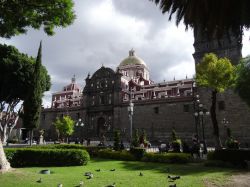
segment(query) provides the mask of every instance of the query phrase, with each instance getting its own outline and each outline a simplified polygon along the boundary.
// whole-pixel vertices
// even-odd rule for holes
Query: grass
[[[3,174],[0,174],[0,186],[7,187],[12,187],[16,186],[21,187],[56,187],[58,183],[62,183],[64,187],[73,187],[79,185],[80,180],[84,181],[84,186],[89,187],[103,187],[115,182],[117,187],[165,187],[175,183],[179,186],[184,187],[202,187],[206,183],[214,183],[220,186],[234,171],[230,169],[205,167],[200,163],[180,165],[155,163],[134,162],[95,159],[90,161],[87,166],[65,167],[57,167],[43,168],[45,167],[22,168],[14,169],[14,171]],[[167,179],[167,175],[180,175],[181,179],[171,182]],[[85,172],[93,172],[95,178],[87,180],[84,175]],[[38,173],[44,169],[50,169],[52,173],[49,175]],[[35,182],[41,177],[42,179],[42,183]],[[144,176],[138,176],[141,171]],[[116,171],[109,171],[115,167]],[[101,172],[94,171],[101,168]]]

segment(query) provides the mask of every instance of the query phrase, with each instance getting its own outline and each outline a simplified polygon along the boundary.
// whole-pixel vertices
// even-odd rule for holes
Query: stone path
[[[221,186],[224,187],[250,187],[250,172],[241,172],[243,173],[239,173],[231,176],[227,182],[223,185]],[[204,181],[206,187],[219,187],[219,185],[217,185],[211,181]]]

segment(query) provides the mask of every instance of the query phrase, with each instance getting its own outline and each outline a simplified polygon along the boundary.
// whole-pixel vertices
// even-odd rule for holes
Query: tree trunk
[[[222,147],[219,135],[219,128],[217,119],[216,114],[216,100],[217,92],[218,91],[214,90],[212,92],[212,104],[210,110],[211,118],[213,126],[213,132],[215,140],[215,148],[217,149],[221,149]]]
[[[0,172],[4,172],[9,170],[11,168],[10,165],[10,164],[6,158],[6,156],[3,149],[3,145],[1,139],[0,140]]]

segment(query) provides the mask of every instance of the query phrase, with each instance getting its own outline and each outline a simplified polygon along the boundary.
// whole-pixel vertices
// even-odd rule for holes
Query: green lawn
[[[117,161],[94,159],[86,166],[66,167],[54,167],[42,168],[38,167],[30,168],[20,168],[16,169],[12,172],[9,172],[4,174],[0,174],[0,187],[12,187],[16,186],[21,187],[39,186],[56,187],[58,183],[62,183],[64,187],[73,187],[79,185],[80,180],[84,181],[84,186],[89,187],[103,187],[115,182],[117,187],[165,187],[170,185],[176,183],[178,187],[190,187],[195,186],[200,187],[204,186],[204,181],[209,181],[218,184],[222,184],[233,172],[232,170],[228,169],[204,167],[202,164],[193,164],[177,165],[171,164],[149,163],[139,162]],[[167,175],[181,175],[180,179],[174,182],[169,182]],[[88,171],[93,172],[94,178],[88,180],[83,174]],[[49,175],[38,173],[43,169],[49,169],[53,172]],[[42,179],[42,183],[35,182],[41,177]],[[138,176],[141,171],[144,176]],[[115,167],[116,171],[109,171]],[[94,171],[101,168],[100,172]]]

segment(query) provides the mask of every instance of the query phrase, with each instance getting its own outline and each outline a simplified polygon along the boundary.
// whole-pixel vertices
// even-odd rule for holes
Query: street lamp
[[[202,142],[204,150],[204,154],[208,153],[207,152],[207,147],[205,137],[205,133],[204,120],[204,116],[206,116],[210,115],[209,111],[206,110],[208,109],[205,109],[203,105],[198,99],[199,97],[196,96],[197,99],[195,103],[198,105],[198,108],[195,107],[195,111],[194,115],[196,119],[196,123],[197,137],[199,141],[199,133],[198,126],[200,127],[201,125],[202,135]]]
[[[130,143],[132,143],[132,133],[133,123],[132,125],[133,121],[133,118],[132,120],[133,116],[134,104],[132,101],[132,99],[130,99],[130,102],[128,107],[128,111],[130,122]]]
[[[75,125],[76,127],[80,126],[78,127],[83,127],[84,125],[84,124],[81,118],[80,117]]]

